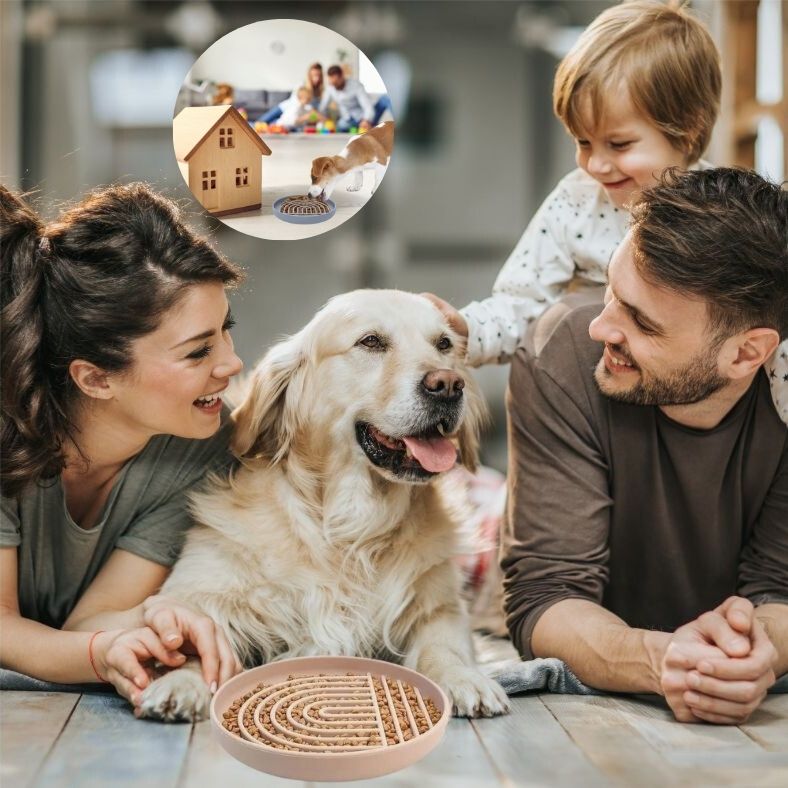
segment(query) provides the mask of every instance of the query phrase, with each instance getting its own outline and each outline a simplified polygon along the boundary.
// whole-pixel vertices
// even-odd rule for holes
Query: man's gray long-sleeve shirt
[[[515,644],[524,656],[531,657],[530,640],[540,614],[562,598],[584,598],[600,604],[634,627],[672,631],[736,593],[757,602],[788,601],[788,430],[780,420],[771,401],[766,373],[761,369],[750,388],[716,428],[709,430],[690,429],[671,420],[657,407],[621,404],[601,394],[592,375],[603,348],[588,336],[588,325],[600,310],[599,305],[573,310],[558,324],[537,358],[531,345],[520,348],[513,359],[507,402],[509,426],[509,498],[502,546],[507,622]]]
[[[353,120],[357,121],[366,120],[371,122],[374,116],[374,108],[371,100],[364,87],[360,81],[352,78],[347,78],[341,91],[330,84],[326,86],[320,106],[320,112],[325,113],[331,101],[335,102],[339,110],[341,120]]]

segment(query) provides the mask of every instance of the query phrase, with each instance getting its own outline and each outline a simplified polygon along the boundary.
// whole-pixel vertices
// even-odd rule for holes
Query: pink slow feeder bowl
[[[234,757],[254,769],[282,777],[307,781],[341,781],[373,778],[399,770],[423,758],[442,741],[452,710],[448,698],[436,683],[412,670],[379,660],[350,657],[305,657],[275,662],[243,672],[221,686],[212,699],[210,712],[213,731],[222,747]],[[238,711],[228,713],[235,702]],[[241,705],[236,702],[250,694]],[[224,724],[234,727],[232,733]]]

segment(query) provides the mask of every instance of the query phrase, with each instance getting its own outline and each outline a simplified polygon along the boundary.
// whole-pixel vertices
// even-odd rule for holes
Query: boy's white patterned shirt
[[[625,236],[630,220],[629,213],[611,202],[602,186],[581,169],[576,169],[563,178],[537,211],[497,277],[491,297],[470,303],[461,310],[469,329],[467,359],[472,366],[508,362],[520,343],[529,324],[550,306],[573,289],[584,286],[600,286],[606,284],[606,270],[612,253]],[[766,367],[776,408],[783,422],[788,424],[788,339],[780,346]],[[701,161],[700,167],[710,166]]]

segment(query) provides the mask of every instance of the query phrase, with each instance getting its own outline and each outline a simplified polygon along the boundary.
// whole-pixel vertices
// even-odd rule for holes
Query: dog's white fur
[[[352,175],[352,180],[346,187],[348,191],[359,191],[363,185],[363,170],[372,168],[374,175],[374,184],[372,192],[376,190],[386,170],[393,149],[394,133],[394,121],[387,121],[379,124],[365,133],[352,137],[340,153],[334,156],[322,156],[313,160],[310,174],[312,183],[308,192],[309,196],[330,198],[338,182],[347,175]]]
[[[272,348],[256,369],[245,401],[234,413],[233,449],[242,463],[229,480],[212,480],[206,490],[193,497],[193,510],[200,524],[190,531],[183,554],[161,592],[206,612],[225,630],[238,657],[248,665],[256,661],[318,654],[376,656],[399,660],[434,679],[448,693],[459,716],[493,715],[507,710],[503,689],[474,668],[469,627],[461,600],[459,572],[450,557],[458,551],[457,523],[439,476],[424,483],[405,482],[372,464],[356,440],[355,422],[368,421],[388,435],[407,436],[432,405],[421,389],[421,381],[430,370],[447,369],[462,374],[466,382],[456,436],[464,465],[476,465],[477,434],[484,403],[463,367],[457,339],[438,310],[425,298],[401,291],[353,291],[331,300],[301,332]],[[206,714],[210,697],[195,661],[154,681],[143,693],[142,713],[159,719],[200,718]],[[359,341],[373,333],[385,341],[385,349],[370,349]],[[456,344],[442,353],[435,345],[445,336]]]

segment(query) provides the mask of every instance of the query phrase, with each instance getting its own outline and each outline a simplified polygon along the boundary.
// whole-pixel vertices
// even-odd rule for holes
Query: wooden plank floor
[[[441,745],[422,761],[398,773],[352,786],[484,788],[496,786],[559,786],[591,788],[595,786],[743,786],[788,786],[788,695],[771,695],[746,725],[738,727],[677,724],[659,697],[626,698],[566,696],[543,694],[512,698],[512,713],[499,718],[475,720],[453,719]],[[114,696],[27,692],[4,692],[0,696],[0,783],[3,787],[44,786],[58,788],[129,785],[168,788],[262,788],[299,785],[295,782],[258,773],[229,757],[212,738],[209,723],[169,725],[135,719],[124,701]]]

